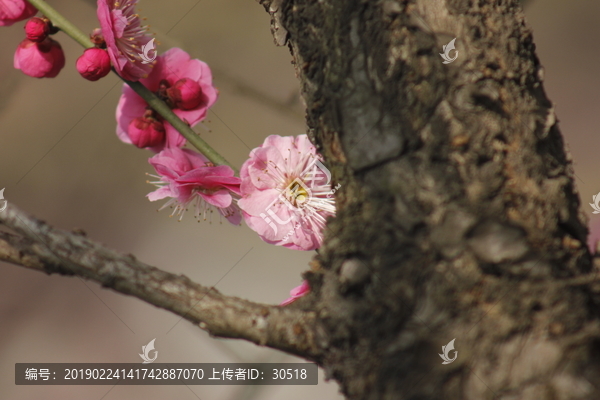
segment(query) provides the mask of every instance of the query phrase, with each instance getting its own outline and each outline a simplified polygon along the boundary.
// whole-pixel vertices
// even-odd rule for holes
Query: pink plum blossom
[[[279,306],[284,306],[289,304],[295,301],[299,298],[309,293],[310,291],[310,287],[307,280],[304,280],[301,285],[296,287],[290,291],[290,297],[282,302]]]
[[[38,78],[46,77],[51,78],[56,77],[65,64],[65,55],[59,43],[48,37],[43,41],[39,43],[34,42],[28,39],[24,39],[19,45],[14,56],[14,67],[20,70],[27,75]]]
[[[23,0],[0,0],[0,26],[9,26],[19,21],[29,18],[37,13],[37,9],[28,2]]]
[[[111,68],[110,58],[106,50],[98,48],[90,48],[85,50],[83,54],[78,59],[76,62],[76,67],[81,76],[90,81],[96,81],[104,77],[110,72]]]
[[[50,32],[50,24],[47,19],[35,17],[28,20],[25,26],[26,37],[30,40],[38,43],[42,41],[47,38]]]
[[[212,84],[212,76],[211,71],[207,64],[197,59],[193,59],[184,51],[178,48],[172,48],[157,58],[155,66],[148,78],[139,81],[164,100],[172,108],[174,113],[191,126],[198,124],[205,118],[209,107],[213,105],[217,98],[217,90]],[[117,134],[124,143],[132,143],[130,130],[132,120],[144,116],[149,109],[148,104],[127,85],[124,85],[121,97],[118,104],[116,113],[117,123]],[[155,113],[152,117],[163,124],[166,133],[163,143],[146,147],[155,152],[159,152],[165,148],[180,147],[185,144],[185,140],[181,134],[167,122]]]
[[[143,53],[141,48],[153,39],[146,32],[146,27],[141,25],[140,17],[135,11],[137,0],[97,0],[97,16],[99,20],[103,37],[107,46],[107,50],[113,65],[120,76],[127,80],[136,81],[149,75],[153,67],[152,63],[144,63],[139,53]]]
[[[284,137],[273,135],[266,138],[262,146],[253,150],[250,154],[250,158],[243,164],[240,174],[242,180],[241,189],[242,197],[238,202],[248,226],[257,232],[262,239],[269,243],[300,250],[312,250],[320,247],[323,239],[322,233],[327,217],[335,215],[335,203],[331,195],[330,174],[321,162],[320,157],[306,135]]]
[[[150,202],[166,198],[171,198],[160,209],[174,205],[173,215],[180,215],[180,221],[188,206],[195,206],[195,217],[202,215],[206,221],[207,212],[212,212],[213,206],[232,224],[239,225],[241,221],[241,214],[235,202],[235,198],[239,197],[240,178],[234,177],[234,171],[228,166],[215,166],[202,155],[191,150],[176,148],[167,148],[149,159],[150,164],[154,167],[158,175],[153,176],[158,180],[152,183],[160,188],[148,195]]]

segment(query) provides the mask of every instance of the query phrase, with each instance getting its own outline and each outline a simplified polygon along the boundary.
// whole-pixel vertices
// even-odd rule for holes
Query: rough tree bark
[[[573,171],[558,128],[554,110],[542,87],[543,73],[518,0],[258,0],[272,14],[272,29],[277,45],[289,45],[306,104],[309,133],[342,186],[337,197],[337,217],[329,223],[325,243],[318,253],[321,269],[308,275],[315,297],[312,304],[327,332],[328,346],[319,361],[351,400],[444,399],[600,399],[597,292],[573,278],[596,273],[586,246],[587,228],[573,181]],[[459,354],[457,361],[443,366],[437,354],[453,337]],[[444,65],[440,56],[442,45],[457,37],[458,60]]]
[[[290,47],[306,104],[309,132],[342,188],[336,192],[337,216],[327,226],[325,242],[307,276],[313,292],[287,308],[263,305],[228,296],[110,250],[78,234],[59,231],[10,206],[0,214],[0,222],[15,233],[0,232],[0,260],[46,272],[82,276],[180,315],[216,336],[241,338],[317,361],[350,400],[446,399],[559,400],[600,398],[600,322],[597,310],[600,302],[600,263],[593,260],[585,245],[587,230],[575,188],[571,163],[565,151],[552,105],[542,87],[543,74],[518,0],[259,0],[272,16],[272,28],[276,43]],[[438,53],[455,36],[459,55],[455,62],[443,65]],[[459,356],[454,362],[443,365],[437,354],[454,337]]]

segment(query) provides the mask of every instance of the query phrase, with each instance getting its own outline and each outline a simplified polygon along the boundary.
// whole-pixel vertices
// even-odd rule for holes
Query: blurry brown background
[[[289,290],[299,284],[313,252],[293,251],[263,243],[252,230],[217,221],[196,223],[190,214],[180,223],[168,217],[169,211],[155,212],[162,204],[148,202],[145,195],[154,188],[146,183],[150,153],[121,143],[116,137],[114,114],[122,84],[113,75],[94,83],[81,79],[73,66],[82,49],[62,33],[56,35],[67,55],[67,66],[56,79],[33,79],[12,68],[12,54],[23,36],[22,22],[10,28],[0,28],[0,185],[8,201],[60,228],[84,228],[88,236],[120,251],[135,253],[141,260],[206,285],[215,285],[224,293],[267,303],[278,303],[287,297]],[[215,340],[175,315],[77,278],[49,276],[0,262],[0,399],[146,399],[259,400],[341,399],[335,383],[325,382],[321,373],[319,386],[269,386],[265,387],[203,386],[30,386],[14,386],[14,364],[18,362],[140,362],[141,347],[155,337],[159,362],[302,362],[295,358],[239,341]],[[304,133],[303,113],[288,49],[274,47],[269,29],[269,17],[254,0],[173,0],[165,2],[141,0],[139,8],[160,41],[159,53],[177,45],[212,66],[216,86],[220,88],[220,98],[208,116],[210,133],[196,127],[205,139],[236,166],[269,134],[294,135]],[[572,154],[585,213],[592,214],[587,204],[600,189],[600,132],[600,1],[533,0],[525,9],[546,75],[546,89],[557,108],[561,128]],[[48,1],[87,33],[96,27],[95,1],[52,0]]]

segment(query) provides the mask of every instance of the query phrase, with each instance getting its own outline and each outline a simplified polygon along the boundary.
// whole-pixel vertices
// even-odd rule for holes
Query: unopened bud
[[[96,81],[105,76],[111,71],[111,65],[110,58],[106,50],[95,48],[90,48],[85,50],[83,54],[76,60],[76,67],[81,76],[90,81]]]
[[[25,26],[26,38],[34,42],[39,43],[45,40],[48,36],[50,29],[49,20],[37,17],[35,17],[28,20]]]
[[[34,42],[28,39],[24,39],[19,45],[14,56],[14,67],[21,70],[24,73],[30,76],[39,78],[48,77],[56,77],[65,64],[65,58],[64,53],[59,43],[50,38],[46,38],[45,40],[39,43]]]
[[[191,110],[196,108],[203,102],[204,98],[200,85],[194,80],[188,78],[184,78],[179,80],[171,87],[166,90],[169,98],[174,106],[175,107],[182,110]]]
[[[146,148],[159,146],[165,141],[165,129],[163,123],[153,118],[137,117],[129,123],[128,131],[129,137],[134,145],[140,148]]]

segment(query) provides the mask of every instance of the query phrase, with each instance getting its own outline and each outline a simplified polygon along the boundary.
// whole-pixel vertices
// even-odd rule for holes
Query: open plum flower
[[[0,26],[10,26],[16,22],[29,18],[36,14],[38,10],[28,2],[24,0],[0,0]]]
[[[211,212],[214,206],[231,224],[240,225],[242,217],[240,211],[235,202],[234,198],[240,195],[240,178],[234,176],[234,171],[228,166],[215,166],[202,155],[191,150],[176,148],[166,149],[149,159],[150,164],[154,167],[158,175],[153,176],[158,180],[152,183],[160,188],[148,194],[149,201],[153,201],[170,198],[160,209],[170,206],[175,206],[172,215],[180,215],[180,220],[189,206],[195,207],[195,217],[202,216],[205,221],[207,212]]]
[[[137,81],[142,78],[148,77],[154,66],[150,63],[144,63],[142,57],[142,47],[152,40],[152,37],[146,34],[146,27],[141,24],[140,16],[135,11],[136,0],[97,0],[97,15],[108,53],[114,67],[118,74],[125,79],[132,81]]]
[[[207,64],[197,59],[193,59],[184,51],[178,48],[172,48],[157,58],[155,66],[148,78],[140,80],[147,88],[165,100],[177,116],[192,126],[202,121],[206,116],[209,107],[213,105],[217,98],[217,91],[212,84],[212,73]],[[148,104],[125,83],[116,111],[117,125],[117,134],[122,141],[158,152],[166,148],[179,147],[185,145],[185,138],[171,125],[149,109]],[[157,121],[164,126],[165,135],[160,140],[148,141],[144,140],[140,142],[132,141],[131,133],[134,133],[135,138],[139,137],[139,127],[148,125],[146,120],[152,121],[154,129]],[[148,111],[153,114],[148,116]]]
[[[248,226],[255,231],[265,242],[299,250],[312,250],[320,247],[323,239],[322,233],[327,217],[335,215],[335,205],[330,184],[330,174],[320,161],[320,157],[306,135],[284,137],[273,135],[266,138],[262,146],[253,150],[250,154],[250,158],[243,164],[240,174],[242,180],[241,187],[242,198],[238,202]]]

